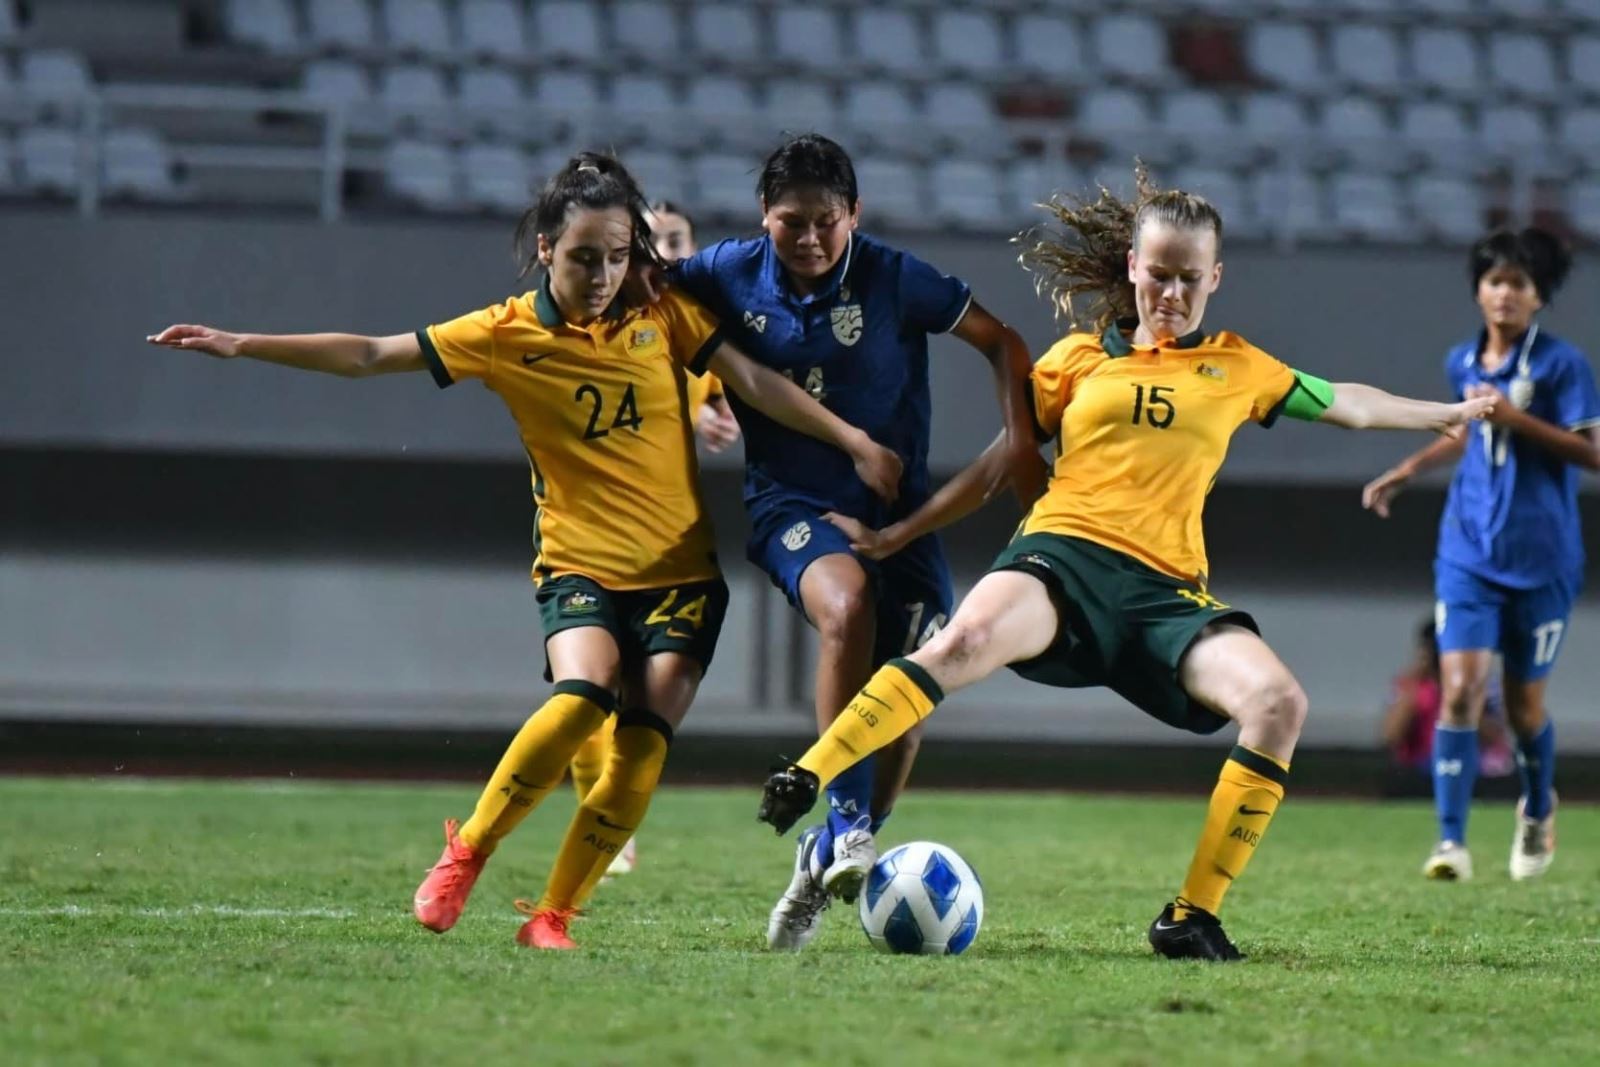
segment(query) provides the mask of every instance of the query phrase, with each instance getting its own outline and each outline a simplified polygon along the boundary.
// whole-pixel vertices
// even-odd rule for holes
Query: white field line
[[[342,920],[356,918],[358,913],[347,909],[327,908],[252,908],[223,905],[192,904],[186,907],[127,907],[67,904],[56,906],[32,907],[0,907],[0,915],[27,918],[63,917],[70,918],[141,918],[167,920],[182,920],[213,917],[251,919],[275,919],[310,918]]]
[[[0,917],[93,919],[100,918],[130,918],[181,921],[210,918],[261,919],[267,920],[300,919],[350,920],[361,918],[394,918],[405,913],[398,911],[364,912],[335,908],[251,908],[228,905],[197,904],[180,907],[124,907],[113,905],[66,905],[31,907],[0,907]],[[701,927],[729,927],[754,920],[714,916],[700,918]],[[665,921],[648,917],[627,918],[612,915],[607,921],[621,921],[630,925],[647,926],[660,925]],[[525,922],[525,916],[510,914],[505,916],[506,921]]]

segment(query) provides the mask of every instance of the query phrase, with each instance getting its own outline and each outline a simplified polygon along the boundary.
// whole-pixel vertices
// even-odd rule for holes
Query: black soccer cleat
[[[774,771],[764,785],[762,801],[758,810],[758,820],[772,825],[780,837],[816,805],[821,781],[816,774],[791,763]]]
[[[1172,959],[1198,959],[1216,962],[1238,961],[1245,958],[1229,940],[1216,916],[1187,904],[1183,905],[1188,913],[1184,919],[1176,920],[1173,915],[1178,902],[1168,903],[1149,929],[1148,936],[1151,946],[1157,954]]]

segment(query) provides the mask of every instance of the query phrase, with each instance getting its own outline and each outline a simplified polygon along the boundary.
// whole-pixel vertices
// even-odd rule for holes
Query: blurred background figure
[[[1439,716],[1442,693],[1438,646],[1434,621],[1428,617],[1417,627],[1411,659],[1393,680],[1391,695],[1382,723],[1382,740],[1390,755],[1390,777],[1387,793],[1422,796],[1429,793],[1434,732]],[[1479,731],[1479,776],[1502,778],[1511,774],[1515,764],[1504,722],[1503,700],[1498,682],[1493,682]]]

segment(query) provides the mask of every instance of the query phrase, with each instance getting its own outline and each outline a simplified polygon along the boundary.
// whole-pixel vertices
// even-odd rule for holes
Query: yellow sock
[[[1206,823],[1179,895],[1175,918],[1182,919],[1187,913],[1184,904],[1216,914],[1230,885],[1248,864],[1284,794],[1289,766],[1274,757],[1240,746],[1235,746],[1220,772],[1219,780],[1211,798]]]
[[[890,744],[925,718],[943,698],[943,691],[922,667],[907,659],[895,658],[881,667],[834,721],[820,739],[796,762],[799,766],[817,774],[823,786],[867,755]]]
[[[571,761],[570,768],[571,778],[580,804],[585,799],[599,780],[605,768],[615,727],[615,716],[608,716],[605,722],[584,741]]]
[[[598,728],[616,704],[613,693],[588,681],[569,680],[556,683],[552,696],[531,716],[513,739],[477,802],[473,815],[459,831],[460,839],[472,848],[488,853],[559,784],[570,760],[584,740]]]
[[[671,725],[647,710],[628,710],[618,714],[614,740],[604,774],[576,811],[557,856],[538,908],[569,909],[586,900],[612,861],[642,823],[664,765],[672,735]]]

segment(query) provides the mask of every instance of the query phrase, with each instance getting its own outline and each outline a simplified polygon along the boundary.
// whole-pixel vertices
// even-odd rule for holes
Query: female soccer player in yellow
[[[867,484],[890,496],[901,475],[899,459],[813,401],[803,390],[724,344],[712,316],[679,293],[645,309],[629,309],[618,298],[629,264],[652,257],[640,192],[620,162],[585,152],[551,178],[517,230],[525,265],[545,268],[538,290],[416,332],[380,337],[333,334],[278,336],[227,333],[203,326],[176,325],[149,339],[154,343],[229,358],[241,356],[349,377],[428,370],[441,388],[472,377],[500,395],[516,420],[532,467],[535,513],[533,570],[554,692],[514,738],[465,825],[446,821],[446,848],[414,898],[417,921],[440,933],[454,925],[484,864],[499,842],[558,784],[578,746],[615,711],[618,722],[607,766],[573,818],[539,902],[518,905],[530,915],[516,939],[529,947],[570,949],[569,918],[640,824],[673,736],[712,657],[727,601],[699,488],[684,389],[685,370],[711,368],[749,403],[788,425],[844,448]],[[633,698],[619,709],[619,690]]]
[[[1253,619],[1209,593],[1201,521],[1203,505],[1234,431],[1247,420],[1270,426],[1281,415],[1353,428],[1449,429],[1486,412],[1493,400],[1447,405],[1400,398],[1365,385],[1329,383],[1293,370],[1232,332],[1204,333],[1200,320],[1221,279],[1221,219],[1210,203],[1189,193],[1157,190],[1140,168],[1136,201],[1127,204],[1102,189],[1095,200],[1057,197],[1050,208],[1071,237],[1036,234],[1025,260],[1066,311],[1079,294],[1098,298],[1096,333],[1071,333],[1042,357],[1031,374],[1032,404],[1040,439],[1056,441],[1052,479],[1013,540],[933,641],[879,670],[822,738],[798,762],[768,779],[759,816],[783,832],[813,805],[820,784],[923,720],[946,695],[1009,665],[1026,678],[1061,687],[1108,686],[1144,711],[1176,727],[1204,734],[1238,723],[1238,741],[1224,765],[1182,890],[1149,928],[1150,944],[1163,956],[1226,960],[1241,958],[1215,918],[1225,891],[1255,851],[1281,799],[1308,702],[1298,682],[1259,635]],[[889,545],[970,511],[1005,471],[999,444],[888,535]],[[861,544],[875,540],[873,533],[845,526]]]
[[[708,371],[699,375],[688,375],[686,381],[687,408],[699,443],[710,452],[721,452],[739,438],[738,424],[729,407],[720,381]],[[647,215],[653,247],[660,260],[670,263],[696,252],[693,222],[682,208],[662,199],[651,204]],[[585,740],[573,757],[570,766],[572,780],[580,805],[598,782],[608,762],[616,721],[614,715]],[[631,873],[637,865],[637,836],[629,839],[607,867],[606,877]]]

